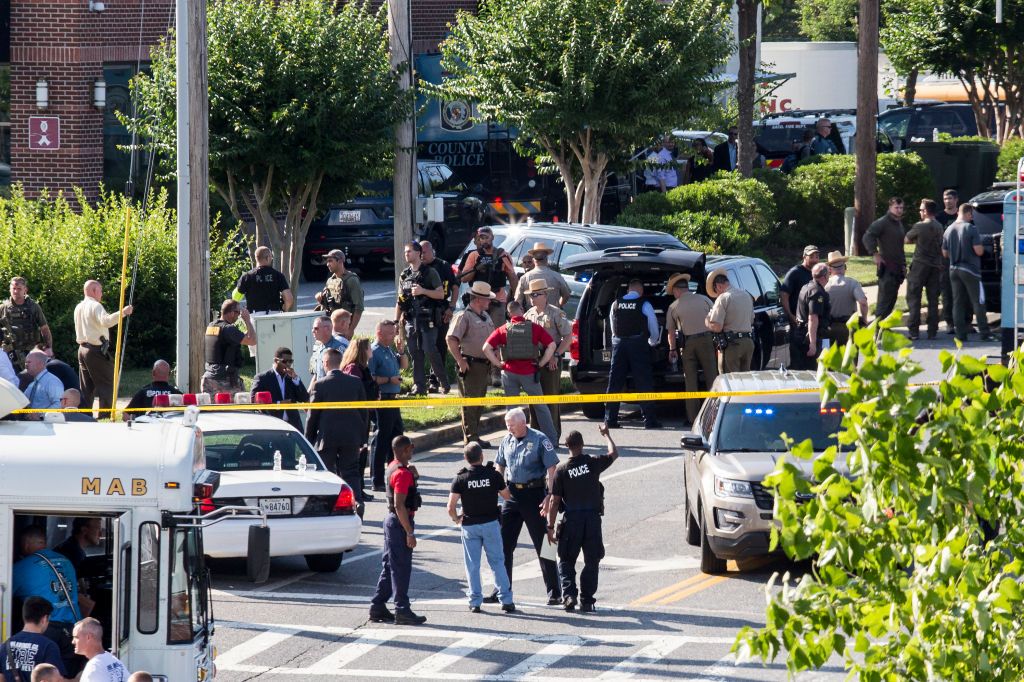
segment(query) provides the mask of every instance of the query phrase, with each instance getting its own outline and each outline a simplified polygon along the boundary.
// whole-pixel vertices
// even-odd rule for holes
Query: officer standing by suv
[[[711,333],[707,330],[705,319],[712,307],[711,301],[703,295],[690,293],[689,288],[690,274],[680,273],[669,277],[667,288],[676,299],[669,307],[666,316],[666,331],[668,338],[670,361],[675,362],[681,360],[686,392],[695,392],[699,389],[698,372],[702,370],[706,386],[710,387],[718,374],[715,350]],[[687,399],[686,404],[687,417],[691,425],[695,420],[702,401],[698,399]]]
[[[489,382],[489,369],[491,365],[484,354],[483,345],[494,330],[493,322],[487,312],[490,303],[495,297],[486,282],[474,282],[470,290],[470,303],[455,315],[449,328],[446,342],[457,366],[459,391],[463,398],[485,397]],[[463,435],[465,444],[476,442],[484,449],[491,446],[480,438],[479,423],[483,408],[479,406],[463,406],[461,410]]]
[[[349,311],[352,317],[346,336],[351,341],[364,309],[364,293],[360,279],[354,272],[347,270],[345,265],[346,255],[341,249],[333,249],[325,256],[324,261],[328,269],[332,273],[326,282],[323,290],[316,294],[315,298],[320,306],[327,316],[331,316],[334,311],[341,309]]]
[[[804,286],[812,281],[812,268],[819,262],[820,256],[818,247],[814,245],[806,245],[803,251],[802,261],[790,269],[783,278],[780,290],[780,295],[782,306],[789,320],[790,326],[789,342],[791,359],[800,352],[800,341],[797,337],[796,328],[798,324],[796,316],[796,304],[798,295]]]
[[[427,379],[425,363],[428,358],[434,372],[441,381],[443,392],[447,394],[450,389],[444,362],[437,348],[438,327],[435,320],[436,302],[444,299],[443,286],[436,270],[422,264],[422,246],[417,242],[408,242],[403,251],[408,266],[400,274],[399,294],[395,312],[396,319],[402,325],[413,364],[414,391],[420,395],[427,395]]]
[[[422,265],[433,268],[437,273],[442,283],[443,295],[441,299],[435,302],[435,320],[438,329],[437,338],[437,350],[443,360],[447,351],[447,331],[454,314],[459,288],[459,279],[454,273],[451,264],[442,258],[436,257],[433,245],[429,241],[421,240],[420,244],[422,248]],[[429,377],[430,391],[436,392],[441,386],[441,381],[435,373]]]
[[[814,266],[812,273],[813,280],[802,288],[797,301],[798,337],[801,341],[800,352],[790,359],[792,369],[816,369],[816,361],[822,349],[822,339],[827,336],[831,322],[829,293],[825,289],[829,275],[828,264],[819,263]]]
[[[543,280],[533,280],[528,283],[527,294],[532,306],[524,313],[524,318],[541,326],[549,333],[556,345],[553,357],[547,364],[539,366],[539,381],[544,395],[556,395],[560,394],[562,370],[561,363],[563,355],[571,343],[571,324],[562,310],[549,302],[552,291]],[[560,410],[557,404],[548,405],[556,433],[561,434]],[[534,414],[532,423],[536,426],[538,422],[535,410],[530,409]]]
[[[518,283],[518,278],[511,258],[507,252],[500,248],[495,248],[493,243],[494,237],[493,230],[485,225],[477,229],[475,240],[477,248],[466,255],[459,276],[460,280],[467,282],[483,281],[490,284],[491,290],[496,296],[489,309],[495,327],[501,326],[505,320],[505,307],[509,299],[509,293],[515,291]]]
[[[657,345],[660,334],[658,323],[652,305],[643,299],[644,286],[642,280],[634,279],[629,281],[627,293],[612,304],[609,316],[612,333],[612,351],[607,393],[619,393],[626,387],[627,377],[632,377],[634,391],[641,392],[653,392],[652,348]],[[648,401],[640,404],[646,429],[660,429],[663,425],[656,419],[654,404]],[[605,424],[610,428],[619,428],[618,418],[620,403],[610,401],[606,406]]]
[[[706,280],[706,289],[710,297],[716,300],[706,319],[706,327],[716,334],[715,344],[719,351],[719,373],[750,371],[754,347],[752,330],[754,317],[753,298],[745,291],[734,291],[724,269],[716,269],[709,274]]]

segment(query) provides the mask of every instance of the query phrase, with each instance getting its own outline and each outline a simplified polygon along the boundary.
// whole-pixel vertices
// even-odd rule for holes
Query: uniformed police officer
[[[524,308],[529,308],[531,304],[529,286],[536,281],[541,281],[549,290],[558,292],[559,297],[550,297],[549,303],[554,303],[560,308],[564,307],[571,297],[571,292],[564,278],[548,266],[548,259],[554,250],[544,242],[538,242],[527,252],[533,259],[535,266],[520,278],[516,291],[515,298]]]
[[[802,341],[798,355],[790,358],[791,368],[814,370],[817,365],[816,361],[823,348],[823,341],[826,337],[831,323],[829,294],[825,289],[828,279],[828,266],[824,263],[818,263],[812,270],[812,281],[801,290],[797,300],[798,338]]]
[[[643,299],[644,286],[642,280],[634,279],[629,282],[627,293],[612,304],[609,316],[612,330],[612,352],[607,393],[619,393],[626,387],[627,377],[632,377],[634,391],[639,392],[649,392],[653,390],[652,349],[657,345],[660,334],[658,323],[652,305]],[[656,418],[654,404],[645,401],[641,405],[645,429],[659,429],[663,426]],[[608,402],[606,406],[605,423],[611,428],[619,428],[618,417],[620,406],[618,402]]]
[[[454,315],[459,289],[460,281],[453,271],[452,265],[448,261],[436,256],[433,245],[428,240],[421,240],[422,254],[422,265],[433,268],[437,273],[442,283],[443,297],[435,303],[435,320],[438,328],[437,341],[437,349],[443,360],[447,351],[447,330]],[[437,374],[430,374],[429,381],[431,392],[436,392],[443,387]]]
[[[345,266],[346,254],[339,249],[333,249],[325,256],[324,261],[328,269],[332,273],[326,282],[323,290],[317,293],[315,297],[321,308],[329,317],[335,310],[342,309],[349,311],[352,316],[346,338],[351,339],[364,311],[364,293],[360,279],[356,273],[347,270]]]
[[[417,543],[414,533],[414,517],[422,502],[417,483],[420,474],[410,464],[413,453],[413,444],[407,436],[400,435],[393,438],[392,447],[395,458],[388,467],[386,473],[386,492],[388,512],[383,525],[384,541],[384,551],[382,559],[382,569],[371,605],[369,615],[371,622],[387,622],[399,625],[419,625],[426,622],[426,617],[418,615],[412,611],[408,594],[412,565],[412,555]],[[387,607],[387,603],[393,599],[395,606],[394,614]]]
[[[494,577],[503,612],[510,613],[515,611],[511,586],[505,567],[497,505],[498,498],[509,500],[511,496],[503,477],[491,463],[484,464],[482,450],[478,443],[470,443],[464,447],[464,457],[468,466],[460,470],[451,484],[447,507],[447,511],[453,522],[461,527],[465,564],[469,586],[468,592],[470,612],[480,613],[483,600],[480,575],[480,558],[483,549]],[[456,507],[461,502],[462,514],[457,514]]]
[[[859,310],[860,325],[866,327],[868,314],[868,300],[862,286],[856,279],[846,276],[846,272],[848,257],[843,256],[840,251],[833,251],[828,254],[827,263],[829,267],[830,276],[825,288],[830,297],[831,321],[828,336],[834,344],[845,346],[849,339],[849,329],[846,322]]]
[[[257,315],[263,315],[275,312],[293,310],[294,298],[285,275],[273,267],[273,253],[266,245],[256,248],[254,255],[256,267],[241,276],[232,294],[233,299],[240,302],[245,299],[248,310]]]
[[[571,431],[564,442],[569,450],[569,459],[556,467],[547,514],[548,521],[547,530],[549,542],[556,542],[554,522],[560,506],[564,506],[564,518],[557,537],[559,564],[564,609],[571,612],[579,602],[581,612],[594,612],[595,595],[598,584],[599,563],[604,554],[601,520],[603,512],[603,487],[599,480],[600,474],[618,458],[618,451],[605,424],[598,427],[607,444],[607,454],[598,458],[583,454],[583,438],[579,431]],[[577,591],[575,565],[581,550],[585,559]]]
[[[716,269],[707,276],[706,289],[714,304],[706,319],[706,327],[716,335],[715,342],[719,352],[719,373],[750,371],[754,347],[752,330],[754,317],[753,308],[753,299],[748,292],[732,290],[731,284],[724,269]]]
[[[690,274],[678,273],[669,278],[667,288],[676,299],[669,307],[666,316],[666,327],[671,361],[681,360],[686,392],[699,391],[698,372],[703,372],[705,385],[710,388],[718,374],[715,350],[711,333],[707,330],[705,319],[713,306],[711,300],[700,294],[691,293],[689,289]],[[698,399],[690,399],[685,402],[689,423],[694,423],[702,401]]]
[[[505,419],[508,433],[499,446],[495,465],[510,487],[511,499],[503,501],[500,514],[500,522],[506,570],[511,584],[514,551],[525,523],[537,554],[550,605],[562,604],[561,590],[556,563],[539,555],[546,536],[546,519],[549,501],[548,494],[558,460],[552,441],[541,432],[528,427],[525,411],[518,407],[506,412]],[[499,596],[495,591],[485,601],[496,604]]]
[[[876,318],[883,319],[889,316],[895,308],[899,288],[906,275],[906,267],[904,243],[905,231],[902,222],[905,207],[902,197],[890,197],[888,204],[888,210],[886,214],[869,225],[862,238],[862,243],[868,254],[872,255],[878,271],[878,298],[875,309]]]
[[[9,341],[11,348],[8,354],[17,372],[24,369],[24,360],[28,353],[39,343],[47,347],[52,347],[52,335],[46,319],[38,303],[28,296],[27,280],[21,277],[13,277],[10,283],[10,298],[0,303],[0,327],[11,337]]]
[[[908,335],[911,340],[918,340],[921,315],[922,292],[926,292],[928,299],[927,328],[927,339],[934,339],[937,335],[939,316],[939,302],[943,266],[941,250],[944,228],[935,218],[939,208],[934,200],[922,199],[919,207],[920,221],[914,224],[905,236],[905,242],[917,244],[907,278],[906,298],[908,309]]]
[[[781,304],[789,320],[790,330],[789,336],[790,356],[792,357],[799,353],[799,340],[796,336],[796,303],[799,293],[805,285],[812,280],[811,270],[819,261],[820,256],[818,247],[814,245],[807,245],[803,250],[802,261],[788,270],[782,280],[780,291]]]
[[[489,309],[495,327],[501,326],[505,321],[506,307],[510,292],[514,292],[519,281],[511,257],[504,249],[493,247],[494,234],[490,227],[482,226],[476,230],[475,241],[477,248],[466,255],[459,276],[461,281],[469,282],[482,281],[487,282],[496,296]]]
[[[202,391],[208,393],[244,391],[244,386],[239,375],[239,369],[242,363],[241,345],[252,346],[256,344],[256,336],[249,311],[236,301],[229,298],[222,303],[220,317],[207,327],[204,338],[205,344],[205,371],[202,377]],[[244,322],[247,330],[244,334],[235,325],[240,316]]]
[[[444,393],[448,393],[450,387],[444,362],[437,348],[437,325],[435,319],[435,303],[443,298],[443,287],[436,270],[422,265],[422,247],[417,241],[405,244],[404,255],[408,265],[400,274],[399,295],[394,314],[404,332],[413,365],[414,391],[420,395],[427,395],[426,359],[428,359],[434,372],[441,380]]]
[[[554,354],[547,364],[539,366],[539,381],[544,395],[560,395],[562,371],[561,361],[571,342],[572,325],[562,310],[548,302],[552,291],[544,281],[535,279],[529,282],[527,288],[527,295],[532,305],[524,314],[525,319],[543,327],[552,338],[556,346]],[[561,434],[560,410],[558,404],[548,404],[549,409],[556,433]],[[532,424],[536,427],[539,423],[536,412],[531,405]]]
[[[451,322],[446,340],[457,367],[459,392],[463,398],[485,397],[488,385],[490,363],[483,352],[483,345],[494,330],[494,325],[487,311],[495,296],[486,282],[474,282],[470,290],[470,300],[468,306],[456,314]],[[483,408],[478,406],[465,406],[461,408],[463,437],[466,444],[476,441],[483,449],[490,446],[480,438],[479,423]]]

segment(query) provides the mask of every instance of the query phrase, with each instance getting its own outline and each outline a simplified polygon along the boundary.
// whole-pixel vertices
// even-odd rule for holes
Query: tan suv
[[[837,403],[822,406],[819,383],[814,372],[781,370],[734,373],[718,376],[711,390],[716,392],[765,391],[784,389],[810,389],[814,392],[773,395],[757,395],[710,398],[705,401],[691,432],[681,438],[684,457],[685,533],[688,544],[701,547],[701,570],[706,573],[723,573],[728,560],[768,554],[774,503],[773,494],[760,483],[775,467],[778,460],[787,450],[782,433],[798,443],[810,438],[817,453],[834,444],[843,415]],[[809,479],[812,475],[812,460],[790,459]],[[846,472],[844,458],[837,457],[836,468]]]

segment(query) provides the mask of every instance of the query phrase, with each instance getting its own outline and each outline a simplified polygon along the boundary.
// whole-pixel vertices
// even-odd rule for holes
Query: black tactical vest
[[[209,369],[213,370],[222,369],[229,373],[236,373],[241,363],[241,344],[227,342],[223,331],[234,326],[223,320],[219,319],[208,325],[204,339],[205,345],[205,361]]]
[[[632,299],[618,298],[612,307],[611,316],[612,331],[613,335],[619,338],[641,336],[648,336],[649,332],[646,318],[641,310],[645,301],[641,298]]]
[[[407,468],[400,465],[396,460],[391,463],[388,467],[385,474],[386,482],[386,495],[388,511],[393,513],[396,511],[395,502],[395,492],[391,485],[391,477],[397,468]],[[422,504],[422,498],[418,491],[418,485],[414,482],[409,490],[405,500],[405,508],[410,511],[414,512],[419,509]]]
[[[487,254],[480,248],[477,249],[478,259],[474,269],[477,273],[476,281],[485,281],[490,284],[492,291],[497,291],[506,285],[507,281],[507,276],[504,270],[502,260],[505,254],[504,250],[495,248],[491,254]]]

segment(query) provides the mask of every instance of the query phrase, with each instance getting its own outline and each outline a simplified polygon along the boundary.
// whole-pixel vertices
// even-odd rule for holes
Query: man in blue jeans
[[[447,505],[448,514],[456,524],[461,526],[465,562],[468,582],[469,610],[474,613],[480,613],[483,599],[480,576],[481,549],[486,553],[487,561],[494,575],[502,610],[509,614],[515,611],[509,578],[504,563],[504,554],[498,517],[497,497],[508,500],[512,497],[503,477],[494,467],[492,463],[483,464],[483,452],[478,442],[471,442],[464,447],[464,457],[469,467],[461,469],[453,480]],[[457,514],[456,507],[461,500],[463,514]]]
[[[397,332],[397,323],[392,320],[382,320],[376,326],[376,341],[371,346],[371,358],[369,364],[369,370],[379,389],[379,401],[388,401],[397,399],[401,390],[400,370],[408,368],[409,363],[407,355],[394,349]],[[370,449],[372,453],[371,472],[374,492],[385,492],[385,468],[393,459],[392,442],[395,437],[403,433],[404,429],[400,409],[396,408],[386,408],[382,406],[376,410],[377,431],[371,438]]]

